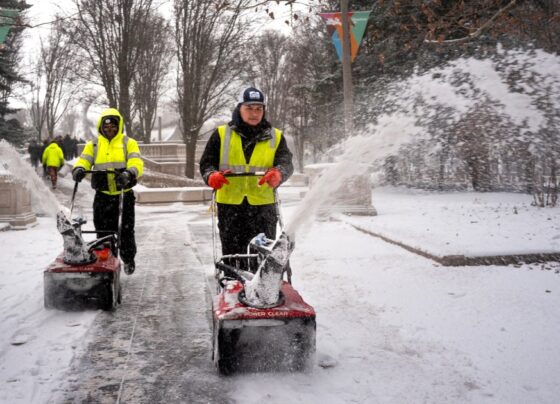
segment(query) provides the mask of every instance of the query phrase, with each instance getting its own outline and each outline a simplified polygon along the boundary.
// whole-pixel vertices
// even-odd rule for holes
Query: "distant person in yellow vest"
[[[143,162],[137,142],[124,134],[124,121],[118,110],[111,108],[102,112],[97,125],[98,133],[97,139],[87,142],[73,169],[73,179],[79,183],[86,175],[85,171],[93,171],[91,185],[96,190],[93,205],[95,231],[118,231],[119,202],[119,193],[124,189],[120,251],[125,273],[132,274],[135,270],[135,262],[136,248],[134,227],[135,223],[135,198],[132,188],[143,173]],[[99,238],[105,234],[98,234]],[[105,169],[111,172],[106,174]]]
[[[231,122],[216,129],[209,139],[200,161],[200,172],[206,184],[216,190],[218,224],[223,254],[246,253],[248,244],[253,237],[260,233],[265,233],[268,238],[275,239],[277,219],[274,190],[293,174],[292,154],[281,131],[273,127],[265,118],[265,96],[260,90],[250,87],[241,92],[236,108],[233,112]],[[265,172],[263,177],[224,177],[227,172]]]
[[[42,162],[44,169],[50,178],[52,186],[52,189],[56,189],[57,184],[58,172],[64,164],[64,158],[63,151],[60,145],[62,144],[62,137],[55,137],[48,145],[44,150],[42,154]]]

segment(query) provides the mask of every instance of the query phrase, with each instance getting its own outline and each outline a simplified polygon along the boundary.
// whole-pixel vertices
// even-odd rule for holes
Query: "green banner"
[[[12,26],[16,24],[19,13],[19,10],[12,9],[0,8],[0,45],[4,43],[7,37]]]
[[[353,62],[357,55],[359,46],[362,40],[368,21],[369,15],[371,11],[349,11],[348,13],[350,29],[350,39],[351,59]],[[319,14],[325,21],[329,35],[330,35],[340,60],[342,60],[342,16],[340,12],[325,12]]]

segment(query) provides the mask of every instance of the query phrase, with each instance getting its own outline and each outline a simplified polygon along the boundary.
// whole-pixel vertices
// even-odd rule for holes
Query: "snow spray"
[[[396,114],[391,116],[385,115],[379,119],[379,123],[368,128],[367,133],[362,133],[346,140],[342,146],[343,153],[338,159],[337,163],[324,171],[306,195],[286,226],[286,232],[291,240],[294,241],[297,229],[310,221],[320,208],[332,205],[336,200],[336,191],[358,174],[362,174],[365,164],[369,166],[377,161],[397,153],[400,147],[411,142],[420,140],[426,135],[423,129],[415,125],[415,117]]]
[[[62,208],[54,195],[37,174],[35,170],[31,165],[24,161],[14,147],[4,140],[0,140],[0,169],[6,170],[25,186],[30,192],[33,206],[39,213],[54,217]]]
[[[278,239],[274,241],[269,253],[260,264],[258,269],[253,278],[245,283],[245,303],[252,307],[264,308],[277,306],[280,300],[280,292],[284,270],[287,264],[293,249],[293,245],[288,238],[286,233],[282,233]],[[252,240],[251,244],[255,243],[265,245],[273,240],[268,240],[262,232]]]
[[[444,133],[449,130],[454,130],[458,122],[481,105],[491,109],[495,116],[506,117],[503,125],[510,128],[511,139],[515,139],[517,130],[522,133],[529,131],[530,137],[521,139],[539,143],[541,138],[532,136],[548,126],[548,130],[555,130],[552,121],[546,117],[547,112],[551,117],[558,109],[557,95],[560,91],[559,56],[538,50],[508,50],[499,45],[493,58],[460,58],[440,67],[414,74],[405,81],[397,80],[380,93],[363,95],[362,105],[372,107],[372,112],[364,111],[374,116],[380,115],[379,123],[360,134],[347,140],[343,146],[344,152],[336,165],[325,171],[305,197],[286,229],[290,237],[294,241],[294,232],[306,222],[320,208],[328,206],[333,202],[336,190],[349,181],[359,168],[359,164],[370,164],[397,152],[399,147],[413,140],[428,137],[428,130]],[[515,86],[525,91],[513,90],[510,77],[517,77]],[[445,111],[448,116],[444,118],[438,115],[438,111]],[[394,111],[406,111],[406,116],[403,112],[390,115]],[[415,122],[426,128],[422,130]]]

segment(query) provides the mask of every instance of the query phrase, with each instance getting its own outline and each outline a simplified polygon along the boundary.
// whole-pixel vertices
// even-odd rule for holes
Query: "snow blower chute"
[[[305,302],[291,284],[291,273],[288,260],[295,246],[284,231],[277,194],[276,206],[281,235],[275,240],[270,240],[262,233],[253,238],[249,243],[246,254],[225,255],[217,259],[216,246],[217,242],[215,217],[216,203],[214,194],[212,204],[214,213],[212,227],[217,294],[213,299],[213,359],[220,373],[274,371],[278,370],[299,371],[304,369],[315,351],[316,314],[313,308]],[[263,175],[256,173],[226,174],[226,176],[250,176]]]
[[[119,202],[119,220],[117,232],[82,231],[81,226],[86,223],[85,219],[79,217],[72,219],[73,206],[78,187],[78,181],[74,187],[69,215],[62,210],[57,213],[57,228],[63,237],[64,247],[63,251],[47,268],[44,272],[44,307],[48,309],[54,308],[59,309],[73,310],[85,308],[100,308],[104,310],[114,310],[121,301],[121,287],[120,280],[121,264],[118,256],[122,213],[123,195],[121,190]],[[107,235],[90,242],[85,242],[81,233],[107,233]]]

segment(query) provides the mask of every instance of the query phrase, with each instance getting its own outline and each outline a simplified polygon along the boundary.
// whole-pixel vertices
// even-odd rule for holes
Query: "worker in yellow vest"
[[[42,163],[45,171],[51,179],[52,189],[56,189],[57,184],[58,172],[61,169],[65,162],[62,147],[61,149],[62,139],[60,135],[50,142],[50,143],[44,150],[42,154]]]
[[[216,190],[218,225],[223,254],[246,253],[249,241],[259,233],[265,233],[268,238],[275,239],[277,220],[274,189],[289,178],[293,174],[292,154],[281,131],[273,127],[265,118],[265,95],[260,91],[252,86],[241,92],[237,105],[233,112],[231,121],[226,125],[219,126],[210,137],[200,161],[200,172],[206,184]],[[262,177],[225,177],[228,172],[238,173],[257,172],[266,172]]]
[[[124,134],[124,122],[120,112],[112,107],[102,112],[97,125],[98,137],[92,141],[87,142],[72,171],[74,180],[80,182],[85,176],[85,171],[94,171],[91,180],[91,187],[96,190],[93,204],[94,224],[96,231],[118,231],[119,195],[124,189],[120,250],[120,254],[124,264],[124,272],[130,275],[135,271],[135,262],[136,248],[134,227],[135,223],[135,198],[132,188],[143,173],[143,162],[137,142]],[[98,238],[105,234],[98,233]]]

